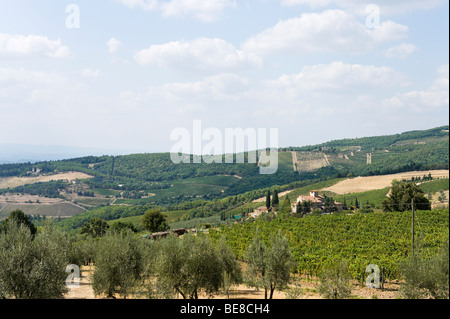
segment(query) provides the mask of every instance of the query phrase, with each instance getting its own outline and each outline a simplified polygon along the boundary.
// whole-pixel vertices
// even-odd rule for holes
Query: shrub
[[[351,285],[350,281],[351,277],[349,271],[348,261],[343,260],[336,264],[326,267],[322,273],[320,280],[319,291],[320,295],[326,299],[345,299],[351,297]]]

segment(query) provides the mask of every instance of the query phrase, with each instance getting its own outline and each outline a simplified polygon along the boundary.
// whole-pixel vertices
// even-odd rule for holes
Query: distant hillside
[[[361,152],[366,152],[376,150],[381,150],[398,145],[413,145],[422,142],[427,142],[448,141],[449,133],[449,126],[448,125],[426,130],[421,130],[405,132],[400,134],[381,136],[367,137],[351,139],[344,139],[332,141],[317,145],[298,147],[290,147],[286,150],[295,151],[312,151],[324,148],[335,148],[343,150],[351,149],[353,147],[360,147]]]
[[[347,139],[332,141],[318,145],[299,147],[290,147],[282,150],[293,152],[295,165],[299,172],[317,168],[330,166],[337,170],[340,174],[352,176],[361,176],[382,175],[407,171],[437,169],[448,169],[449,159],[449,125],[428,130],[407,132],[388,136],[368,137],[353,139]]]
[[[138,154],[119,156],[92,156],[56,161],[46,161],[34,164],[29,163],[0,165],[0,178],[32,176],[45,174],[50,175],[63,172],[81,172],[94,177],[80,181],[75,185],[67,181],[45,183],[0,190],[0,195],[10,192],[16,192],[44,196],[62,196],[66,199],[79,202],[88,208],[94,205],[122,204],[129,205],[153,203],[159,205],[171,205],[199,199],[210,200],[238,195],[249,191],[306,180],[316,181],[342,177],[382,175],[408,171],[416,171],[436,169],[448,169],[449,161],[449,126],[429,130],[408,132],[395,135],[333,141],[314,146],[294,147],[280,149],[279,158],[279,169],[275,175],[260,175],[258,164],[250,163],[236,164],[217,163],[183,164],[173,164],[168,153]]]

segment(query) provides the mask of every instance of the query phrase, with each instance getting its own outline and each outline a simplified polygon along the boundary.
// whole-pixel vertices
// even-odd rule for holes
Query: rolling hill
[[[169,153],[137,154],[118,156],[92,156],[54,161],[0,165],[0,185],[8,185],[0,187],[0,197],[15,193],[46,197],[59,198],[75,203],[89,210],[98,207],[113,205],[152,205],[170,207],[188,205],[192,202],[203,202],[218,201],[228,198],[241,196],[245,200],[254,200],[264,195],[264,190],[277,185],[285,185],[285,190],[335,178],[382,175],[404,172],[442,169],[449,170],[449,126],[444,126],[428,130],[408,132],[394,135],[332,141],[312,146],[279,148],[279,167],[275,175],[261,175],[257,163],[247,163],[247,152],[245,155],[246,163],[223,163],[175,164],[171,161]],[[57,177],[70,172],[77,172],[81,175],[77,180],[59,179]],[[22,181],[21,185],[6,183],[11,180]],[[46,182],[32,183],[35,179]],[[203,211],[200,215],[209,215]]]

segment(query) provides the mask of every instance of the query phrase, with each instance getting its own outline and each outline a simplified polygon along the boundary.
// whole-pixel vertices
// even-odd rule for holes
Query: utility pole
[[[414,204],[414,199],[413,197],[411,201],[412,215],[412,255],[414,259],[414,235],[415,231],[414,226],[415,217]]]

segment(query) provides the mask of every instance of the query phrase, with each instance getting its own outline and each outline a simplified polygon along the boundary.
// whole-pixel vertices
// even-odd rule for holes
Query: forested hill
[[[117,191],[123,199],[139,199],[146,196],[150,193],[155,195],[145,201],[160,204],[178,203],[198,197],[205,199],[221,198],[275,185],[283,185],[302,180],[315,180],[339,177],[373,175],[380,175],[415,170],[448,169],[449,161],[449,127],[445,126],[429,130],[408,132],[394,135],[333,141],[319,145],[280,149],[279,158],[279,167],[277,173],[272,175],[261,175],[257,163],[249,163],[237,164],[218,163],[208,164],[203,162],[199,164],[173,164],[169,153],[156,154],[137,154],[121,156],[91,156],[65,160],[34,163],[10,164],[0,165],[0,178],[48,174],[73,171],[82,172],[94,177],[83,182],[85,186],[82,190],[99,190],[99,194],[107,194],[104,190]],[[0,189],[0,193],[15,191],[28,193],[27,188],[16,189]],[[32,188],[34,194],[43,195],[38,184],[38,188]],[[57,184],[53,193],[61,192],[61,185]],[[368,163],[368,153],[372,159]],[[118,193],[110,192],[115,197]]]
[[[426,130],[411,131],[398,134],[382,136],[366,137],[351,139],[344,139],[331,141],[317,145],[298,147],[292,147],[286,148],[286,150],[295,151],[312,151],[327,148],[331,149],[336,148],[354,147],[359,146],[363,152],[366,152],[376,150],[382,150],[400,145],[410,145],[429,142],[449,141],[449,126],[448,125]]]

